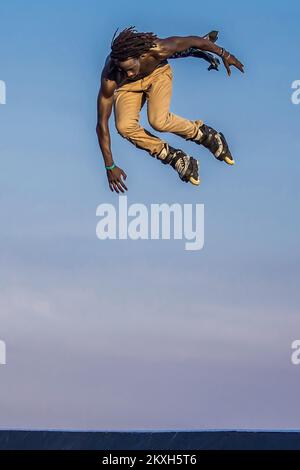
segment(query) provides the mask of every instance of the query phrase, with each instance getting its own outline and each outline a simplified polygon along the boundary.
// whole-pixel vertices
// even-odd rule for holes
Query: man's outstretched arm
[[[97,119],[96,132],[98,137],[99,145],[101,149],[107,172],[107,177],[110,189],[118,193],[121,191],[123,193],[127,188],[124,182],[127,176],[122,169],[115,165],[111,150],[111,142],[109,130],[109,119],[112,112],[114,97],[114,91],[116,88],[116,83],[113,81],[108,79],[106,75],[106,68],[103,69],[101,77],[101,84],[97,100]]]
[[[242,72],[244,72],[244,65],[233,55],[213,42],[209,40],[199,36],[190,36],[184,37],[176,36],[172,36],[161,40],[161,49],[163,58],[167,58],[171,56],[177,52],[181,52],[192,47],[200,49],[204,51],[211,52],[221,57],[228,74],[229,75],[231,74],[230,67],[232,65],[239,69]]]

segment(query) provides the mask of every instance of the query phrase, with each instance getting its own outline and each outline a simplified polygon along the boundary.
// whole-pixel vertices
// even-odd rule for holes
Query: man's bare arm
[[[97,103],[97,123],[96,130],[98,138],[99,145],[101,149],[103,155],[104,161],[106,166],[111,166],[113,163],[113,159],[111,149],[111,143],[109,129],[109,119],[111,115],[113,106],[113,102],[114,84],[107,80],[104,77],[101,81],[101,86],[98,94]]]
[[[211,52],[221,57],[228,73],[229,76],[231,73],[229,66],[232,65],[238,68],[242,72],[244,72],[242,63],[238,61],[235,56],[231,54],[227,51],[208,39],[198,36],[190,36],[184,37],[176,36],[172,36],[164,39],[160,39],[160,54],[162,59],[170,57],[177,52],[181,52],[193,47],[206,51]]]
[[[123,181],[127,176],[123,170],[115,165],[114,162],[111,150],[111,142],[109,130],[109,119],[112,112],[114,97],[114,92],[117,87],[117,83],[113,80],[111,80],[107,77],[108,61],[107,61],[101,75],[101,84],[97,100],[97,120],[96,131],[98,138],[99,145],[101,149],[106,168],[114,165],[114,169],[107,169],[107,176],[109,184],[111,190],[119,193],[121,190],[122,194],[127,188]]]
[[[165,56],[170,56],[177,52],[181,52],[192,47],[196,47],[202,50],[214,53],[217,55],[221,55],[221,48],[212,42],[208,40],[201,37],[195,36],[189,36],[185,37],[177,36],[172,36],[160,40],[162,52]]]

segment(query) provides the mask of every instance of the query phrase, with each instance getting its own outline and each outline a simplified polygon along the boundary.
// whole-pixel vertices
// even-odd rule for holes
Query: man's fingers
[[[126,173],[122,170],[121,174],[122,174],[125,180],[127,177]]]
[[[112,183],[115,193],[116,191],[119,195],[119,191],[115,181],[113,181]]]
[[[121,185],[121,181],[119,180],[120,181],[116,181],[116,184],[119,189],[123,194],[124,192],[124,191]]]
[[[127,189],[127,188],[125,184],[120,180],[116,180],[109,183],[109,184],[111,191],[114,191],[118,193],[119,195],[119,189],[123,194],[124,192],[123,187],[126,191]]]
[[[244,64],[242,64],[236,57],[232,57],[234,58],[234,63],[232,64],[242,72],[244,73],[243,67],[244,69]]]
[[[127,188],[123,181],[120,179],[120,183],[125,190],[127,190]]]
[[[230,76],[231,73],[229,65],[226,59],[223,59],[223,63],[226,69],[228,75]]]
[[[241,72],[243,72],[243,68],[244,66],[241,62],[237,61],[236,66]]]
[[[227,72],[228,76],[232,75],[231,74],[231,71],[230,66],[234,66],[235,67],[243,73],[244,73],[244,65],[237,59],[233,56],[232,57],[233,60],[229,62],[225,59],[223,59],[223,62]]]

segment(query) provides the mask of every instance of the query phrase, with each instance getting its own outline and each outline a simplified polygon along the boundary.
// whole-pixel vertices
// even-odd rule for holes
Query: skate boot
[[[170,164],[177,172],[181,180],[185,182],[189,182],[195,185],[200,185],[199,172],[199,166],[198,161],[191,156],[188,155],[180,149],[176,149],[165,143],[165,146],[157,157],[159,159],[165,164]]]
[[[191,140],[195,142],[200,145],[202,145],[208,149],[215,157],[217,159],[221,161],[225,161],[228,165],[233,165],[235,162],[232,156],[225,138],[223,134],[208,126],[204,124],[199,127],[197,135],[190,139],[185,140]]]

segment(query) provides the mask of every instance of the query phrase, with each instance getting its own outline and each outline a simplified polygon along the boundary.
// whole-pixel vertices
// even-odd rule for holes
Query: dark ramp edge
[[[137,432],[95,432],[61,431],[0,431],[0,450],[127,450],[234,450],[300,450],[300,432],[278,431],[201,431]]]

